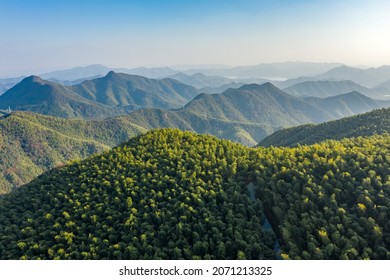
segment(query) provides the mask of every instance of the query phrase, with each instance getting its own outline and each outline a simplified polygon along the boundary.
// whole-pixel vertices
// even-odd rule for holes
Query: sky
[[[0,76],[7,76],[38,73],[78,66],[93,64],[102,64],[112,67],[145,67],[187,65],[253,65],[263,63],[294,61],[327,62],[340,62],[348,65],[376,67],[390,63],[390,1],[384,0],[219,0],[77,0],[0,0]]]

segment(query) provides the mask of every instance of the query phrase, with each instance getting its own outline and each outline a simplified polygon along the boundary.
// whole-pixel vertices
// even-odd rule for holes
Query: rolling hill
[[[8,109],[9,106],[13,110],[29,111],[36,112],[41,114],[67,118],[101,119],[125,113],[123,109],[112,108],[86,99],[75,93],[67,87],[51,82],[43,80],[36,76],[31,76],[24,79],[19,83],[0,96],[0,109]]]
[[[85,98],[112,107],[124,107],[131,110],[142,108],[177,108],[182,106],[198,94],[197,90],[192,87],[171,79],[164,79],[160,80],[152,79],[140,76],[117,73],[111,71],[104,77],[82,82],[81,84],[70,87],[72,91]]]
[[[84,158],[94,153],[100,152],[123,142],[133,136],[146,130],[131,123],[124,118],[119,117],[102,121],[67,120],[65,119],[46,116],[28,112],[13,112],[12,114],[0,119],[0,148],[1,152],[0,165],[0,194],[8,192],[12,189],[28,182],[43,172],[56,166],[61,165],[65,162],[79,158]]]
[[[104,153],[51,170],[28,184],[0,198],[0,259],[233,259],[274,259],[278,256],[285,259],[390,259],[389,222],[387,218],[389,199],[389,160],[390,135],[325,142],[320,144],[295,148],[249,148],[213,137],[170,129],[150,131]],[[281,252],[275,252],[275,236],[281,247]],[[275,232],[264,227],[267,218]]]
[[[264,146],[295,146],[298,144],[311,144],[323,141],[329,139],[339,140],[343,138],[363,136],[369,136],[379,134],[390,133],[390,108],[386,109],[381,109],[370,112],[317,125],[304,125],[280,130],[267,137],[260,142],[259,145]]]

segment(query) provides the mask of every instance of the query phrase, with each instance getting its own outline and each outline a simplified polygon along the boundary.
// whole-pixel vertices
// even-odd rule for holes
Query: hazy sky
[[[186,64],[206,64],[249,65],[262,63],[292,61],[341,62],[350,65],[377,66],[390,63],[390,1],[384,0],[267,0],[148,0],[77,0],[0,0],[0,76],[38,73],[50,70],[98,63],[114,67],[158,66]]]

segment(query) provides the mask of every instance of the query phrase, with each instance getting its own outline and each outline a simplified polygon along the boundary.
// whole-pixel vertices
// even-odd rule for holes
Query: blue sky
[[[298,0],[294,1],[280,0],[196,0],[148,1],[102,0],[86,1],[62,0],[0,0],[0,76],[37,73],[64,68],[99,63],[114,67],[158,66],[189,64],[209,64],[246,65],[272,62],[297,61],[341,62],[351,65],[377,66],[390,63],[390,1],[380,0]]]

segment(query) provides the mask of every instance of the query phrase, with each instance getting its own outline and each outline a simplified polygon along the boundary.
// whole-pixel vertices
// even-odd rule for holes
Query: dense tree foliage
[[[21,258],[26,259],[180,259],[230,259],[245,258],[250,259],[275,258],[274,248],[275,236],[271,231],[261,231],[264,218],[260,200],[252,201],[246,193],[247,177],[241,177],[248,170],[249,150],[238,144],[208,136],[199,136],[191,133],[168,129],[152,131],[112,150],[49,172],[30,183],[3,197],[0,201],[0,258],[5,259]]]
[[[133,124],[124,118],[119,117],[102,121],[97,121],[69,120],[59,118],[44,116],[38,114],[26,112],[13,112],[12,114],[5,117],[0,118],[0,194],[9,192],[13,188],[17,187],[30,181],[37,176],[50,168],[61,165],[70,160],[84,158],[96,153],[117,145],[144,131],[144,129]]]
[[[279,130],[261,141],[258,145],[265,146],[295,146],[298,144],[314,144],[328,139],[339,140],[343,138],[363,136],[370,136],[376,134],[390,133],[390,108],[385,109],[379,109],[363,114],[337,120],[316,125],[311,124]]]
[[[341,141],[330,140],[322,143],[294,148],[249,148],[213,137],[170,129],[151,131],[109,151],[50,171],[28,184],[0,198],[0,258],[5,259],[236,259],[275,259],[275,233],[262,228],[267,215],[281,246],[281,257],[287,259],[390,259],[390,136],[386,135],[345,139]],[[250,199],[249,183],[256,186],[256,199]]]
[[[257,158],[253,159],[252,163],[257,165],[255,173],[258,196],[262,201],[271,223],[277,227],[279,237],[284,253],[284,258],[301,259],[390,259],[390,139],[388,135],[365,138],[346,139],[339,142],[331,140],[310,146],[302,146],[295,148],[259,148]]]

